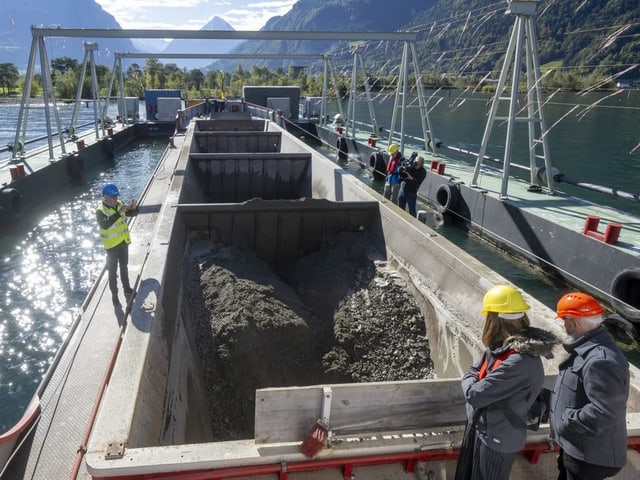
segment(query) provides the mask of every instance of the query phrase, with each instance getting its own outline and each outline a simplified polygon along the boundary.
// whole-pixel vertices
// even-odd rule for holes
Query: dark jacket
[[[559,366],[560,371],[551,396],[550,417],[553,438],[569,456],[593,464],[611,467],[621,467],[625,465],[627,448],[626,413],[626,406],[629,394],[629,374],[628,361],[612,339],[604,327],[600,326],[573,342],[564,346],[569,355]]]
[[[417,193],[420,186],[426,177],[426,171],[424,167],[416,168],[414,166],[410,166],[407,171],[411,175],[412,179],[407,178],[403,178],[401,184],[401,189],[406,193]]]
[[[483,409],[477,423],[477,436],[488,448],[503,453],[511,453],[519,451],[526,443],[527,412],[536,399],[543,386],[544,370],[541,357],[551,357],[553,345],[559,343],[558,338],[550,332],[530,326],[524,334],[512,337],[503,347],[492,351],[488,349],[480,360],[470,368],[468,373],[462,378],[462,388],[467,404],[467,414],[470,421],[477,409]],[[490,368],[497,356],[510,349],[515,350],[494,370],[488,372],[485,378],[478,380],[478,374],[484,359],[488,357]]]

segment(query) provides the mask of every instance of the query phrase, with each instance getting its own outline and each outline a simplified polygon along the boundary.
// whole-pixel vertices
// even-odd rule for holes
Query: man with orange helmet
[[[559,364],[559,374],[551,395],[550,414],[551,432],[554,440],[560,447],[558,462],[559,480],[600,480],[613,476],[620,471],[626,462],[627,441],[626,420],[626,406],[629,394],[629,373],[628,362],[607,331],[602,325],[604,309],[594,298],[584,293],[575,292],[564,295],[557,304],[557,314],[564,322],[566,332],[572,339],[563,346],[569,355]]]

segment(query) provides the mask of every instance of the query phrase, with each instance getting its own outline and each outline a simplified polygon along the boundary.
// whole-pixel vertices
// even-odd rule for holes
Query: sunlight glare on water
[[[69,331],[88,293],[104,267],[105,256],[95,221],[95,209],[101,198],[101,190],[104,183],[117,183],[125,199],[139,198],[167,143],[166,138],[155,138],[137,142],[126,150],[117,154],[117,162],[106,165],[98,171],[88,172],[87,185],[68,189],[38,208],[18,229],[0,240],[0,281],[3,286],[0,298],[0,368],[0,434],[9,429],[20,417]]]

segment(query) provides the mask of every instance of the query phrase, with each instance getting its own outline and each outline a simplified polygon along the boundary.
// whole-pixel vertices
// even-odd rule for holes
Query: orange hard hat
[[[602,314],[604,311],[603,307],[598,302],[598,301],[588,294],[577,292],[574,292],[563,295],[557,304],[557,315],[561,318],[566,316],[579,317],[588,317]]]

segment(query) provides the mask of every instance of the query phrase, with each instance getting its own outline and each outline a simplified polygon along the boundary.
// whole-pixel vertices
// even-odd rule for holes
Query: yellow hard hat
[[[393,155],[394,154],[399,150],[399,146],[397,144],[393,143],[391,144],[390,144],[388,148],[388,152]]]
[[[483,305],[482,314],[485,315],[491,312],[511,314],[514,313],[521,313],[526,311],[530,308],[523,299],[521,293],[514,287],[507,285],[497,285],[488,290],[483,299]]]

